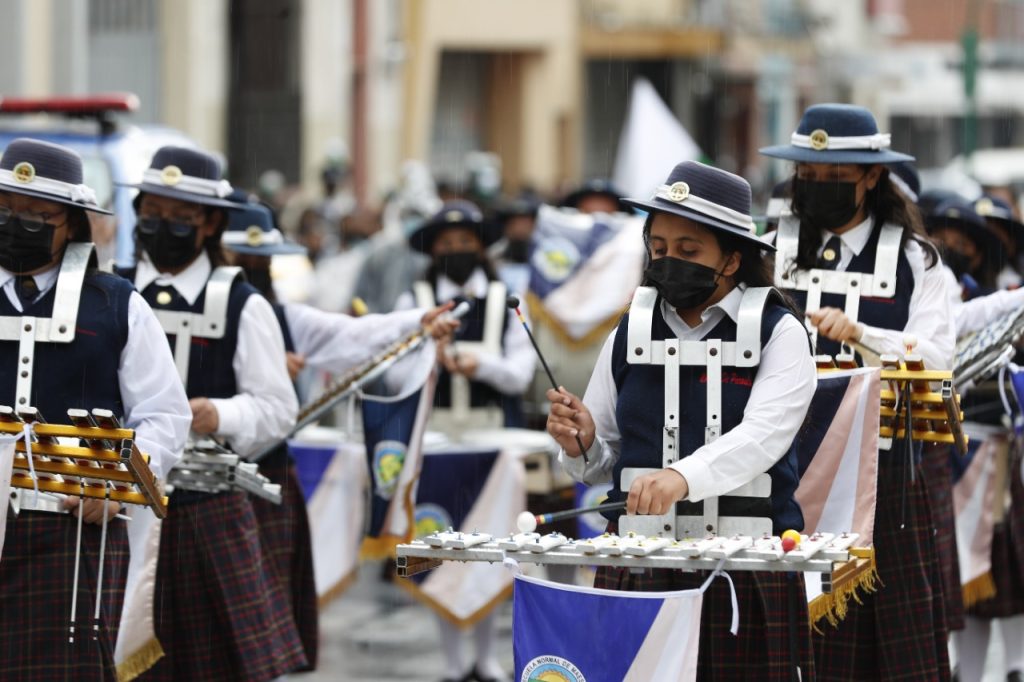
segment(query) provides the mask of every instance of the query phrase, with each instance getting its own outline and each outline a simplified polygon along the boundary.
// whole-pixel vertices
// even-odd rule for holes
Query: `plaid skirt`
[[[251,502],[257,519],[264,556],[270,558],[279,583],[290,602],[294,621],[303,645],[307,666],[304,670],[311,670],[316,667],[319,631],[318,626],[318,601],[314,577],[310,530],[304,498],[293,465],[284,461],[281,465],[261,466],[260,470],[270,481],[281,485],[282,502],[279,506],[253,496]]]
[[[0,563],[0,679],[26,681],[98,680],[116,682],[114,651],[123,600],[128,561],[127,533],[123,521],[114,520],[109,523],[104,565],[99,636],[93,639],[92,624],[96,600],[101,526],[83,523],[81,560],[79,573],[75,641],[69,643],[69,626],[74,578],[77,518],[71,515],[25,511],[16,518],[9,512],[6,525],[6,538]]]
[[[234,680],[250,682],[270,680],[306,665],[302,645],[292,619],[288,600],[277,582],[269,562],[262,556],[256,520],[247,494],[221,493],[200,501],[176,505],[172,496],[169,517],[163,521],[155,598],[156,632],[166,655],[139,680]]]
[[[861,604],[851,603],[849,612],[836,629],[827,625],[813,635],[818,680],[918,680],[931,682],[950,679],[944,606],[941,596],[942,577],[936,556],[934,526],[921,467],[917,467],[917,481],[911,486],[905,456],[882,453],[880,459],[874,533],[874,543],[878,574],[882,584],[875,593],[860,595]]]
[[[1017,454],[1010,458],[1009,468],[1010,490],[1010,504],[1003,521],[995,527],[991,554],[992,574],[996,589],[996,597],[976,604],[967,611],[968,615],[980,618],[1004,618],[1024,614],[1024,485],[1021,480],[1021,456]]]
[[[794,661],[798,661],[803,682],[815,679],[804,582],[802,574],[732,571],[730,575],[735,586],[739,608],[739,630],[737,635],[731,635],[732,604],[728,581],[717,577],[705,592],[702,607],[697,679],[704,681],[790,682],[795,679]],[[635,574],[625,567],[598,567],[593,587],[629,591],[671,591],[699,588],[707,578],[708,571],[687,572],[667,569],[651,569]]]
[[[924,447],[921,465],[935,529],[935,547],[942,578],[941,586],[946,615],[946,623],[948,631],[961,630],[964,626],[964,610],[956,538],[955,517],[952,488],[953,482],[950,446],[943,444],[929,444]]]

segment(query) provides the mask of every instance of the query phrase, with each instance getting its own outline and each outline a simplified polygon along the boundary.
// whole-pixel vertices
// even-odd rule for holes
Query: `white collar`
[[[206,251],[202,250],[197,258],[182,271],[175,275],[160,272],[152,263],[144,251],[138,264],[135,279],[136,289],[141,292],[151,284],[155,282],[160,286],[171,286],[192,306],[204,289],[212,271],[212,267]]]
[[[719,321],[724,316],[728,316],[734,321],[738,321],[738,315],[745,287],[744,285],[738,285],[725,295],[721,300],[705,309],[702,313],[700,326],[691,328],[678,314],[675,309],[662,298],[661,303],[662,315],[674,330],[676,322],[682,324],[684,329],[694,330],[705,324],[710,320]]]
[[[462,295],[480,299],[486,298],[489,286],[489,281],[482,267],[476,267],[464,285],[460,286],[442,273],[437,277],[436,296],[438,302],[445,302]]]
[[[47,292],[55,283],[60,271],[60,263],[41,273],[37,273],[32,276],[38,288],[40,294]],[[16,278],[18,275],[0,267],[0,287],[4,286],[10,281]]]
[[[842,234],[838,235],[828,230],[822,230],[822,244],[826,243],[831,238],[835,236],[839,236],[843,246],[851,250],[854,255],[860,255],[870,238],[873,230],[873,217],[868,216],[864,221]]]

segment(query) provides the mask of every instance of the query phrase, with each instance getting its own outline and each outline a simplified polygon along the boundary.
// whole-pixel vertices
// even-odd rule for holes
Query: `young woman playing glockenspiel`
[[[589,484],[612,481],[611,501],[626,499],[627,514],[665,514],[680,500],[697,502],[731,492],[766,472],[771,476],[770,516],[775,534],[804,526],[801,511],[793,496],[799,479],[791,442],[803,423],[817,382],[806,329],[772,286],[762,251],[768,247],[756,237],[750,217],[750,187],[742,178],[695,162],[679,163],[651,201],[628,200],[649,214],[643,233],[651,257],[644,283],[631,308],[605,344],[583,401],[564,390],[548,392],[551,408],[547,429],[563,447],[561,459],[572,477]],[[725,580],[713,581],[704,598],[700,639],[699,680],[788,680],[814,677],[803,580],[798,574],[733,572],[741,620],[737,637],[729,633],[731,611],[729,587]],[[664,367],[639,363],[631,341],[639,336],[655,342],[678,339],[684,360],[688,343],[719,340],[724,344],[745,340],[754,347],[715,359],[709,349],[707,363],[721,369],[721,382],[709,382],[707,366],[679,363],[678,436],[666,436],[665,425],[677,419],[666,404]],[[698,588],[707,575],[660,569],[634,573],[627,568],[599,568],[595,587],[644,591]],[[625,468],[653,468],[622,491],[621,476]],[[581,457],[576,436],[587,450],[589,464]],[[617,529],[618,514],[611,514],[609,530]],[[679,457],[668,455],[670,443]]]

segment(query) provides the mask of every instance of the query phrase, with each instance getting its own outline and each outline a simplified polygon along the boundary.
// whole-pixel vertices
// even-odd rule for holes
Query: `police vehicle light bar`
[[[139,98],[133,93],[114,93],[75,97],[53,97],[31,98],[0,97],[0,113],[12,114],[53,113],[82,116],[102,114],[106,112],[133,112],[139,108]]]

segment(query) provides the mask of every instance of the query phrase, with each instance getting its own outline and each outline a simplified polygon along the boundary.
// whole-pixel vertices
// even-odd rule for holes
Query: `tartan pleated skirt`
[[[256,519],[248,495],[238,492],[215,494],[186,504],[176,504],[173,495],[169,516],[163,521],[155,597],[156,634],[166,654],[139,680],[212,680],[257,682],[268,681],[306,665],[302,644],[294,624],[289,601],[277,581],[271,561],[263,556]]]
[[[294,621],[302,642],[307,664],[304,671],[316,668],[319,632],[318,623],[318,604],[314,572],[310,528],[304,499],[293,465],[288,461],[276,462],[261,466],[260,470],[270,481],[281,485],[282,504],[276,505],[255,497],[251,500],[258,524],[264,556],[270,558],[278,580],[290,602]]]
[[[93,638],[93,617],[97,594],[101,526],[88,523],[83,524],[74,643],[68,641],[74,579],[77,518],[69,514],[23,511],[18,517],[9,512],[6,524],[6,536],[0,568],[0,680],[39,682],[81,680],[116,681],[114,653],[123,600],[128,561],[128,540],[124,522],[116,519],[109,522],[104,564],[98,637]]]
[[[880,585],[876,592],[860,595],[861,604],[851,601],[848,615],[834,628],[826,624],[814,636],[816,670],[819,680],[894,680],[921,681],[948,680],[950,676],[941,571],[936,552],[934,526],[922,467],[916,466],[916,481],[911,484],[906,455],[884,453],[880,455],[874,530],[874,546]]]
[[[964,629],[964,608],[956,538],[955,515],[953,500],[953,476],[951,462],[951,447],[945,444],[925,444],[923,452],[922,467],[935,529],[935,547],[942,578],[941,587],[945,608],[947,629],[951,631]]]

